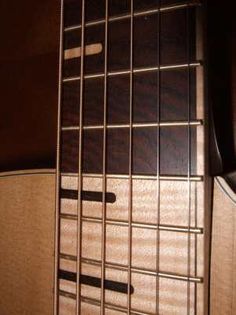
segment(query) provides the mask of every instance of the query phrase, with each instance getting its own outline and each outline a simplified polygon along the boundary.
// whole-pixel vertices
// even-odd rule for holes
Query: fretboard
[[[203,253],[208,245],[207,234],[206,210],[205,145],[205,117],[201,21],[202,9],[200,2],[171,1],[111,0],[63,0],[62,5],[62,15],[59,118],[58,131],[57,198],[58,196],[56,239],[55,315],[126,314],[200,315],[207,314],[207,270],[208,258]]]

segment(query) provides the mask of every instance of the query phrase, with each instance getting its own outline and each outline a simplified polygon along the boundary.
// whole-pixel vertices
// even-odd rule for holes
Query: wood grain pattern
[[[213,214],[212,233],[212,245],[211,268],[211,315],[233,315],[236,311],[236,272],[235,274],[236,266],[236,234],[235,230],[236,222],[236,207],[235,200],[233,202],[222,189],[229,189],[225,181],[221,179],[220,185],[215,180],[214,187]],[[231,191],[231,193],[235,198],[235,194]]]
[[[188,222],[188,201],[186,197],[188,190],[188,182],[183,182],[167,181],[162,180],[160,184],[160,224],[167,225],[187,226]],[[133,221],[152,224],[156,224],[158,220],[157,209],[157,205],[153,201],[157,199],[157,184],[156,180],[139,180],[135,179],[132,183],[133,187]],[[112,204],[107,204],[107,219],[114,220],[119,220],[128,221],[128,204],[129,202],[127,194],[129,183],[127,179],[115,179],[107,178],[107,191],[112,191],[116,196],[116,202]],[[191,182],[191,226],[204,227],[203,211],[204,207],[203,192],[203,182]],[[102,205],[98,202],[83,201],[83,216],[102,218]],[[84,177],[83,178],[83,189],[97,191],[102,191],[102,178]],[[77,201],[61,198],[61,213],[68,214],[76,215],[77,207]],[[63,189],[77,189],[78,180],[78,176],[61,176],[61,184]]]
[[[81,11],[81,0],[65,0],[65,17],[64,19],[65,23],[65,27],[77,25],[81,23],[81,15],[77,13]],[[182,4],[186,2],[182,0],[150,0],[146,1],[138,0],[134,0],[134,10],[135,12],[153,9],[157,9],[159,5],[162,7],[166,7],[171,5]],[[105,18],[105,0],[100,0],[98,5],[96,0],[86,1],[86,21],[91,21]],[[124,0],[126,1],[114,0],[109,0],[109,16],[114,16],[128,14],[130,13],[130,1]]]
[[[162,191],[161,198],[161,215],[160,222],[164,224],[185,225],[188,219],[187,182],[162,181],[161,186]],[[165,231],[160,231],[160,270],[172,273],[187,274],[187,243],[188,237],[186,233]],[[156,206],[153,202],[157,197],[156,180],[133,180],[133,220],[137,222],[146,222],[153,223],[157,221],[157,211]],[[156,270],[156,252],[157,246],[156,231],[143,228],[133,228],[132,245],[132,266],[145,269]],[[186,305],[186,297],[187,287],[186,282],[182,281],[160,278],[160,315],[187,314]],[[132,308],[155,315],[156,291],[156,276],[142,275],[132,272],[132,283],[134,290],[132,297]],[[107,224],[106,229],[106,261],[111,263],[127,265],[128,251],[127,241],[128,231],[127,227]],[[128,180],[108,179],[107,189],[112,189],[117,197],[116,203],[107,205],[107,219],[128,221],[128,199],[126,192],[128,185]],[[82,258],[101,260],[101,224],[93,222],[83,222],[82,251]],[[65,254],[76,255],[75,245],[77,226],[76,221],[61,218],[61,252]],[[204,211],[203,198],[203,183],[192,183],[192,204],[191,211],[192,225],[203,226],[203,215]],[[198,275],[203,275],[204,270],[203,263],[203,235],[191,235],[191,273],[195,274],[194,253],[197,240]],[[83,216],[102,218],[102,204],[83,201]],[[193,312],[195,293],[198,297],[198,314],[203,314],[202,308],[203,294],[203,284],[191,285],[191,312]],[[106,290],[106,303],[111,303],[126,308],[127,297],[121,294]],[[106,277],[111,280],[123,282],[127,281],[127,272],[106,267]],[[100,289],[82,285],[82,296],[89,298],[100,300]],[[83,187],[99,191],[102,183],[100,178],[83,178]],[[74,200],[72,205],[69,200],[63,199],[61,203],[61,213],[75,214],[77,210],[77,204]],[[101,267],[82,263],[82,271],[96,277],[101,277]],[[62,176],[62,188],[71,188],[76,189],[78,181],[77,177]],[[60,268],[70,271],[75,271],[75,261],[60,258]],[[60,280],[60,290],[75,294],[75,284]],[[83,314],[90,314],[89,305],[83,304]],[[64,298],[62,309],[74,301]],[[72,309],[70,314],[74,314]]]
[[[77,47],[75,48],[69,49],[64,51],[64,60],[66,60],[76,58],[80,58],[81,56],[81,47]],[[93,44],[85,46],[85,57],[87,54],[87,56],[101,53],[102,49],[102,45],[98,43],[94,44]]]
[[[0,280],[0,314],[16,315],[23,314],[28,315],[32,314],[37,315],[52,315],[53,311],[53,302],[54,244],[55,182],[55,174],[44,174],[41,170],[41,174],[25,173],[27,174],[13,173],[4,175],[0,174],[0,192],[1,196],[0,201],[1,216],[0,225],[1,232],[0,243],[0,271],[1,275]]]
[[[195,60],[196,56],[195,38],[196,38],[195,30],[196,26],[195,13],[195,9],[185,9],[181,10],[177,10],[172,12],[163,12],[161,20],[161,47],[160,54],[161,64],[171,64],[186,63],[190,59],[189,61]]]
[[[160,315],[187,314],[203,315],[207,310],[207,261],[206,254],[208,226],[206,221],[204,152],[204,133],[200,121],[198,126],[190,127],[182,121],[203,119],[202,100],[196,80],[203,79],[194,66],[188,67],[189,62],[196,61],[196,8],[171,9],[161,13],[153,12],[134,16],[133,52],[135,72],[133,76],[133,120],[141,123],[171,121],[176,123],[159,127],[134,125],[132,131],[132,174],[153,175],[153,177],[132,177],[131,182],[124,175],[129,174],[129,128],[125,126],[114,126],[114,124],[127,124],[130,120],[130,76],[122,71],[130,69],[130,18],[112,19],[108,22],[108,32],[107,121],[109,125],[106,132],[106,148],[103,148],[104,131],[102,126],[104,121],[103,100],[104,83],[103,78],[95,81],[92,73],[103,77],[104,65],[104,54],[85,56],[84,78],[75,78],[78,84],[83,79],[85,89],[83,104],[85,123],[81,128],[62,128],[62,164],[58,165],[62,189],[78,190],[78,146],[82,146],[82,190],[86,189],[99,192],[106,191],[116,194],[116,200],[113,204],[86,200],[79,204],[77,199],[71,199],[59,194],[60,230],[59,263],[62,270],[76,273],[76,259],[82,264],[81,273],[97,278],[102,276],[104,267],[104,279],[126,283],[128,274],[128,264],[131,263],[131,284],[135,290],[131,296],[131,311],[147,315],[162,314]],[[108,290],[82,284],[80,297],[82,314],[107,313],[109,308],[113,308],[113,313],[127,312],[127,296]],[[59,281],[60,312],[65,313],[68,304],[68,310],[74,315],[75,309],[75,300],[78,296],[75,283],[64,278]],[[85,44],[104,43],[104,20],[85,26]],[[65,31],[65,50],[80,46],[80,29],[73,29]],[[104,17],[104,2],[98,13],[98,3],[92,8],[86,7],[86,21]],[[136,1],[134,10],[151,8],[153,2]],[[65,79],[70,75],[80,76],[80,68],[72,69],[73,73],[64,73],[64,83],[69,84],[70,79]],[[106,152],[106,174],[105,189],[102,175],[103,153]],[[117,12],[124,13],[130,4],[120,2]],[[203,175],[192,180],[180,177],[189,175]],[[78,144],[79,130],[82,130],[82,143]],[[158,67],[161,63],[161,69],[138,69],[145,67]],[[129,187],[132,187],[132,204],[129,198]],[[154,179],[160,170],[161,182]],[[169,66],[183,64],[179,69]],[[81,249],[78,253],[78,239],[81,243]],[[129,257],[129,240],[131,240],[131,252]],[[101,308],[102,304],[103,292],[105,305]],[[131,215],[131,228],[128,219]],[[123,73],[112,73],[119,70]],[[80,222],[78,226],[78,210]]]
[[[162,71],[160,75],[160,95],[158,93],[158,74],[155,70],[154,72],[138,73],[134,74],[133,97],[133,121],[137,123],[141,122],[145,123],[158,121],[158,97],[160,97],[160,121],[180,121],[188,120],[188,69],[178,69],[176,70]],[[121,75],[108,78],[107,115],[108,124],[114,124],[129,123],[129,75]],[[103,78],[97,78],[95,79],[86,79],[84,83],[84,110],[83,125],[103,125],[103,110],[104,82]],[[62,126],[79,126],[79,83],[71,81],[63,83]],[[196,112],[200,106],[196,110],[196,69],[190,69],[190,97],[191,119],[202,118],[202,115],[197,117]]]
[[[189,158],[188,153],[188,127],[183,126],[179,127],[161,127],[160,132],[160,144],[157,141],[157,134],[156,127],[142,128],[133,128],[133,153],[132,174],[156,175],[157,171],[157,147],[160,145],[160,173],[163,175],[187,175],[188,171]],[[128,174],[129,162],[129,128],[115,128],[107,130],[107,161],[106,168],[108,174]],[[103,135],[103,130],[100,129],[96,130],[84,130],[83,135],[83,171],[86,173],[102,173]],[[62,131],[61,166],[62,172],[78,172],[78,161],[79,135],[78,131]],[[191,174],[196,176],[196,149],[197,145],[196,140],[196,127],[191,127],[191,166]],[[199,141],[203,140],[199,137]]]
[[[184,9],[164,12],[161,14],[160,27],[160,61],[162,65],[171,64],[176,64],[187,63],[195,60],[196,56],[195,52],[196,48],[194,40],[195,36],[196,21],[195,16],[195,9]],[[158,33],[158,14],[150,14],[152,15],[138,16],[134,17],[134,39],[133,46],[134,56],[133,64],[135,68],[158,66]],[[130,22],[128,18],[123,20],[113,21],[109,22],[108,51],[108,67],[109,71],[113,71],[129,69],[130,65],[130,31]],[[90,45],[99,42],[104,48],[104,24],[86,27],[85,34],[85,44]],[[86,74],[90,73],[103,73],[104,69],[104,52],[98,55],[88,56],[85,59],[85,66],[84,70]],[[71,49],[80,46],[80,29],[70,31],[65,33],[65,45],[64,49]],[[64,63],[64,77],[80,75],[80,68],[78,65],[79,60],[66,60]],[[190,38],[190,42],[188,47],[188,38]]]

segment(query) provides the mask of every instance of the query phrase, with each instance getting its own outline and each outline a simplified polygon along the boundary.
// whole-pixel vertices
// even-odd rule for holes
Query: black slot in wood
[[[103,196],[102,192],[92,191],[84,191],[83,189],[82,194],[82,200],[87,201],[98,202],[102,202],[102,198]],[[78,199],[78,191],[76,190],[61,189],[61,190],[60,194],[61,198],[70,199]],[[106,201],[108,203],[113,203],[116,201],[116,197],[114,193],[107,192],[105,195]]]
[[[118,292],[121,293],[127,294],[128,292],[128,284],[120,282],[105,279],[104,281],[104,285],[105,289]],[[80,280],[81,284],[83,284],[99,288],[101,288],[101,278],[89,276],[87,275],[80,275]],[[59,278],[62,279],[69,281],[75,282],[77,281],[77,277],[76,273],[63,270],[59,270]],[[134,293],[134,289],[132,285],[130,287],[130,293],[132,294]]]

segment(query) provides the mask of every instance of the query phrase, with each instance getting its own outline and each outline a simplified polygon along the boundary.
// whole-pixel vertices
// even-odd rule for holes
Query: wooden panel
[[[82,23],[81,22],[81,14],[78,13],[81,12],[81,0],[65,0],[64,3],[64,27],[71,26]]]
[[[184,126],[179,127],[161,127],[160,140],[160,173],[163,175],[187,175],[189,162],[188,151],[188,128]],[[158,145],[156,127],[150,127],[148,128],[133,128],[133,174],[137,174],[156,175],[157,171],[157,149]],[[115,128],[107,130],[107,174],[128,174],[129,160],[129,128]],[[103,130],[84,130],[83,135],[83,171],[87,173],[102,173],[103,137]],[[78,131],[64,131],[62,134],[62,145],[61,166],[62,172],[78,172],[78,163],[79,135]],[[195,175],[197,170],[196,165],[196,127],[191,127],[191,174]]]
[[[168,279],[160,279],[160,314],[162,315],[169,314],[167,315],[179,314],[187,314],[186,308],[187,302],[186,296],[187,286],[186,282]],[[132,308],[141,312],[155,314],[156,306],[156,296],[155,292],[156,286],[156,277],[149,275],[140,275],[132,272],[132,282],[134,285],[134,291],[131,297]],[[106,290],[105,298],[105,302],[114,304],[114,305],[125,309],[127,304],[127,296],[123,294]],[[106,278],[124,282],[127,281],[127,272],[123,271],[113,270],[109,268],[106,268]],[[92,289],[87,286],[82,286],[82,296],[99,301],[100,295],[100,289],[96,288]],[[87,271],[90,274],[98,276],[100,275],[100,268],[96,266],[87,266],[82,263],[82,268],[83,272]],[[70,282],[60,282],[60,288],[69,292],[75,293],[75,285]],[[193,312],[194,308],[194,285],[190,284],[190,311]],[[75,269],[75,265],[69,267],[69,263],[61,259],[60,264],[66,268]],[[70,305],[74,301],[65,297],[64,303]],[[198,291],[202,293],[202,285],[198,283]],[[101,310],[99,307],[97,311]],[[84,312],[83,315],[88,313]]]
[[[161,64],[176,64],[187,63],[191,61],[195,61],[195,45],[194,41],[195,35],[195,9],[181,10],[162,12],[161,17],[160,58]],[[134,59],[134,67],[138,68],[143,67],[150,67],[158,65],[158,46],[159,42],[158,37],[158,14],[150,14],[143,16],[138,16],[134,17],[134,41],[133,45]],[[130,69],[130,19],[124,19],[109,22],[108,43],[108,67],[110,71]],[[104,24],[100,24],[86,27],[85,34],[85,45],[95,44],[96,43],[100,44],[104,47]],[[85,57],[85,73],[104,73],[104,48],[100,54]],[[64,49],[68,49],[81,46],[80,35],[81,29],[76,29],[65,33],[65,45]],[[80,75],[79,58],[64,61],[64,76],[73,76]],[[189,46],[187,45],[189,35],[190,41]]]
[[[0,311],[1,314],[17,315],[21,314],[30,315],[52,315],[53,311],[53,292],[54,258],[53,260],[54,246],[55,182],[55,174],[30,174],[28,175],[12,174],[9,176],[0,176],[0,192],[1,196],[0,203],[1,214],[0,227],[1,231],[0,244]]]
[[[191,135],[190,133],[191,141],[191,156],[189,156],[188,149],[189,144],[189,140],[188,127],[162,127],[160,133],[160,166],[161,174],[168,175],[187,175],[188,171],[189,163],[190,165],[190,173],[195,175],[196,169],[196,132],[195,128],[191,128]]]
[[[190,97],[191,119],[196,119],[196,69],[190,69],[190,82],[188,79],[188,69],[178,69],[174,70],[162,71],[160,77],[160,121],[169,121],[188,120],[188,89],[190,86]],[[145,123],[158,121],[158,72],[152,72],[138,73],[134,74],[133,99],[133,121],[136,123],[141,122]],[[108,78],[108,124],[115,124],[129,123],[129,92],[130,86],[129,79],[129,75],[121,75]],[[103,125],[103,112],[104,82],[103,78],[94,78],[84,80],[84,88],[85,92],[84,97],[84,125]],[[62,126],[79,126],[79,96],[80,86],[78,81],[63,83]]]
[[[188,215],[189,211],[187,193],[188,195],[188,183],[184,181],[173,181],[163,180],[160,184],[160,224],[167,225],[188,226]],[[154,224],[158,222],[157,204],[152,201],[157,199],[157,180],[134,179],[132,182],[133,188],[133,221]],[[107,190],[116,195],[116,202],[111,204],[107,203],[107,219],[128,221],[128,205],[129,201],[127,193],[129,187],[129,183],[128,179],[119,179],[107,178]],[[203,182],[191,182],[191,226],[197,226],[203,228],[204,224],[203,211],[204,213]],[[98,202],[83,201],[83,215],[96,218],[102,218],[102,205]],[[87,177],[83,176],[83,190],[102,191],[102,178]],[[61,198],[61,213],[68,214],[76,215],[77,211],[77,201]],[[61,176],[61,187],[65,189],[77,189],[78,185],[78,176]]]
[[[84,83],[84,92],[83,123],[85,125],[103,125],[104,119],[104,109],[103,111],[104,103],[104,79],[102,78],[96,78],[98,79],[85,80]]]
[[[81,11],[81,0],[65,0],[65,27],[77,25],[81,23],[81,14],[79,14]],[[153,9],[157,9],[160,4],[162,8],[170,5],[183,4],[184,0],[150,0],[146,1],[140,0],[134,0],[134,10],[135,12],[148,10]],[[99,3],[95,0],[85,1],[86,7],[86,21],[92,21],[106,18],[105,17],[105,0],[100,0]],[[130,13],[130,1],[126,0],[122,1],[118,0],[109,0],[109,16],[114,16],[128,14]]]
[[[62,119],[61,117],[62,126],[68,126],[79,125],[79,106],[80,90],[80,86],[77,81],[73,81],[75,82],[71,82],[65,83],[63,85],[63,90],[62,95],[63,93],[62,108],[62,113],[61,111]]]
[[[215,181],[214,188],[213,213],[212,234],[211,272],[211,315],[232,315],[236,313],[236,272],[235,274],[236,266],[236,233],[235,229],[236,223],[236,212],[235,195],[229,188],[222,178],[219,183]],[[235,199],[233,200],[230,199],[230,195]],[[229,195],[227,196],[226,191],[228,191]],[[222,189],[226,189],[225,193]]]
[[[196,35],[195,34],[195,9],[191,10],[182,9],[184,10],[176,10],[172,12],[163,12],[161,19],[161,38],[160,43],[161,47],[160,54],[161,64],[169,64],[188,63],[188,61],[192,61],[196,59],[195,53],[196,49],[194,40]],[[188,43],[189,39],[191,41]]]
[[[158,21],[158,14],[149,15],[134,18],[134,39],[133,50],[134,54],[133,57],[134,63],[134,67],[140,68],[141,67],[150,67],[158,65],[158,47],[159,43],[158,42],[159,38]]]
[[[109,54],[108,61],[108,67],[110,71],[113,70],[119,70],[128,69],[130,66],[130,31],[129,33],[130,27],[130,20],[128,19],[121,21],[116,21],[109,23],[109,36],[108,43],[109,51],[108,56]]]
[[[62,133],[61,146],[61,170],[65,172],[78,172],[78,164],[79,144],[79,139],[78,132],[76,131],[72,131],[68,132],[64,132]]]
[[[192,275],[203,276],[204,271],[203,262],[203,234],[193,235],[188,239],[188,233],[168,231],[160,231],[159,237],[160,261],[160,270],[166,272],[186,275],[188,271],[188,250],[190,250],[190,271]],[[188,225],[189,210],[188,199],[188,183],[184,181],[161,181],[160,186],[161,190],[160,211],[160,223],[165,225],[184,226]],[[133,213],[132,218],[133,222],[155,224],[158,218],[157,205],[152,201],[157,199],[157,182],[153,180],[142,180],[134,179],[133,184]],[[156,266],[157,240],[157,233],[155,229],[132,227],[132,266],[147,270],[155,270]],[[187,297],[188,287],[185,281],[165,279],[160,278],[159,284],[160,288],[160,314],[187,314]],[[106,263],[128,265],[128,227],[111,224],[106,224]],[[131,295],[132,307],[141,311],[155,313],[156,293],[156,276],[142,275],[132,272],[132,285],[135,292]],[[128,179],[119,179],[107,178],[107,191],[113,192],[116,196],[116,202],[112,204],[106,204],[106,220],[120,220],[128,223],[128,199],[127,192],[129,185]],[[101,261],[101,241],[102,227],[101,222],[90,222],[84,221],[82,236],[82,257]],[[204,202],[203,195],[203,182],[191,182],[191,226],[203,227]],[[63,219],[61,238],[61,253],[76,256],[77,220]],[[98,202],[82,201],[82,216],[97,219],[102,217],[102,204]],[[194,285],[190,283],[190,308],[193,312],[194,304],[194,298],[197,294],[199,306],[197,314],[202,314],[203,284]],[[106,289],[105,301],[126,308],[127,296]],[[95,191],[102,191],[102,178],[83,177],[83,189],[89,189]],[[127,272],[106,267],[106,277],[114,281],[127,282]],[[61,213],[72,214],[77,214],[77,201],[62,198],[61,203]],[[62,189],[78,189],[78,176],[62,176],[61,181]],[[84,285],[82,291],[83,296],[100,300],[100,290]],[[101,276],[100,265],[95,266],[83,263],[83,271],[97,277]],[[60,268],[75,272],[75,261],[60,259]],[[70,292],[75,293],[75,284],[63,281],[60,289]],[[190,239],[190,249],[187,247]],[[196,269],[195,258],[197,262],[197,271]]]
[[[161,121],[172,120],[176,121],[181,120],[188,120],[188,115],[189,107],[190,105],[190,116],[192,120],[196,119],[196,69],[190,69],[190,74],[188,69],[180,69],[182,70],[166,71],[162,71],[160,77],[160,91],[161,95],[160,118]]]
[[[191,61],[195,61],[196,20],[195,9],[173,9],[162,12],[150,12],[134,16],[134,40],[133,111],[133,121],[144,125],[132,124],[132,174],[138,175],[129,180],[129,157],[130,129],[123,125],[130,122],[130,77],[129,73],[130,63],[130,16],[108,20],[108,89],[106,143],[106,148],[103,148],[104,129],[103,125],[104,51],[104,20],[86,25],[85,30],[86,44],[102,43],[103,50],[101,54],[85,57],[85,92],[84,97],[85,121],[82,132],[82,190],[96,191],[100,193],[105,190],[116,196],[114,204],[106,202],[105,206],[99,201],[83,200],[79,205],[77,199],[59,193],[60,228],[60,268],[68,272],[73,272],[73,279],[76,277],[76,260],[82,263],[82,274],[101,279],[103,265],[105,269],[105,280],[127,283],[128,266],[131,262],[131,284],[134,290],[131,294],[131,311],[149,314],[173,315],[204,314],[203,308],[207,309],[203,294],[207,286],[207,271],[205,267],[205,231],[208,227],[205,222],[204,178],[199,176],[191,179],[185,178],[189,175],[204,175],[203,162],[203,129],[200,122],[190,122],[195,126],[189,127],[188,120],[203,119],[202,101],[196,77],[202,83],[202,73],[195,69],[195,65],[187,66]],[[66,128],[62,130],[63,137],[62,156],[65,163],[59,166],[58,172],[62,171],[61,182],[62,189],[78,190],[78,149],[79,127],[75,128]],[[101,312],[101,301],[104,297],[104,313],[110,302],[110,309],[127,312],[127,295],[105,288],[104,296],[100,286],[96,287],[83,283],[81,287],[81,306],[85,314],[90,312],[94,314]],[[75,281],[61,276],[59,286],[65,303],[78,298]],[[104,1],[99,13],[97,4],[90,8],[92,1],[87,6],[86,21],[104,18]],[[109,14],[124,14],[130,3],[118,3],[114,1]],[[66,49],[80,46],[79,31],[66,29],[66,33],[73,32],[73,42]],[[135,10],[151,9],[153,5],[152,1],[136,1]],[[104,182],[102,162],[104,149],[106,153],[106,180]],[[160,129],[151,122],[168,122],[161,125]],[[80,69],[76,68],[72,75],[80,76]],[[81,240],[81,252],[77,249],[78,240]],[[161,66],[169,65],[158,70],[160,53]],[[94,80],[95,76],[86,74],[97,74],[102,78]],[[132,244],[129,257],[129,236]],[[81,78],[73,78],[79,83]],[[81,225],[77,225],[79,215]],[[160,171],[161,177],[155,180]],[[161,26],[159,39],[159,25]]]
[[[111,0],[110,0],[109,3],[109,16],[113,16],[120,15],[124,14],[130,11],[130,1]]]

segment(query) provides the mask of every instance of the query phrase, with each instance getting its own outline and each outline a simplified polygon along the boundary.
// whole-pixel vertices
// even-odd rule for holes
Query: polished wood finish
[[[64,59],[66,60],[76,58],[80,58],[81,56],[81,47],[76,47],[71,49],[65,50],[64,55]],[[98,54],[102,52],[102,45],[98,43],[99,44],[95,44],[87,45],[85,48],[85,55],[91,55]]]
[[[0,228],[1,232],[0,243],[0,314],[17,315],[21,314],[30,315],[53,315],[53,286],[54,264],[54,237],[55,215],[55,173],[48,170],[43,171],[26,171],[11,173],[0,173],[0,205],[1,213]]]
[[[157,71],[134,74],[133,98],[133,121],[136,123],[148,123],[157,122],[160,117],[160,121],[184,121],[188,120],[188,69],[176,69],[174,70],[162,71],[160,74],[160,91],[157,91],[158,81],[158,73]],[[124,124],[129,122],[129,75],[125,74],[108,78],[108,97],[107,119],[109,124]],[[84,94],[84,125],[103,125],[103,98],[104,78],[85,79]],[[63,87],[62,116],[62,126],[79,126],[79,85],[76,80],[71,82],[64,82]],[[196,119],[196,69],[190,69],[190,97],[191,119]],[[157,104],[159,96],[160,98],[160,116],[159,118]]]
[[[212,242],[211,265],[211,306],[210,315],[232,315],[236,313],[236,236],[236,195],[222,178],[216,178],[214,185],[213,214],[212,229]]]
[[[79,47],[84,34],[86,46],[101,42],[105,50],[99,54],[63,61],[62,84],[63,94],[62,105],[62,127],[59,122],[59,137],[61,145],[58,151],[58,206],[59,276],[62,271],[76,276],[77,282],[61,277],[55,292],[55,301],[60,301],[56,314],[79,314],[90,314],[92,305],[105,314],[108,309],[145,314],[206,314],[208,307],[208,241],[209,237],[206,200],[208,192],[204,190],[206,183],[204,163],[205,159],[204,139],[205,131],[201,121],[205,119],[202,65],[197,61],[203,59],[199,31],[196,39],[196,28],[202,23],[197,20],[200,9],[189,7],[173,8],[162,13],[155,11],[134,16],[133,23],[133,82],[130,81],[131,38],[130,33],[131,21],[129,16],[103,21],[102,2],[98,13],[96,4],[91,10],[89,0],[86,4],[84,33],[83,26],[67,25],[63,32],[64,44],[62,52]],[[82,194],[75,200],[59,192],[78,189],[114,193],[117,199],[113,204],[84,200]],[[116,281],[133,285],[133,292],[124,296],[105,288],[106,281]],[[104,279],[100,288],[87,286],[77,280],[83,275]],[[183,221],[183,225],[176,225],[175,217]],[[81,152],[81,170],[78,166]],[[190,175],[198,175],[193,181]],[[176,207],[182,211],[178,216]],[[163,202],[162,198],[167,198],[167,204]],[[107,48],[105,45],[107,28]],[[167,206],[171,212],[167,216]],[[104,83],[107,88],[104,92]]]
[[[157,180],[133,180],[133,222],[143,223],[143,226],[132,228],[132,264],[133,268],[155,272],[157,243],[155,224],[160,220],[160,224],[164,226],[171,224],[177,228],[188,224],[188,205],[186,198],[188,187],[188,182],[161,181],[161,193],[160,198],[161,216],[158,220],[156,206],[153,202],[157,196]],[[118,265],[127,267],[128,259],[128,226],[123,224],[128,222],[128,197],[126,193],[129,184],[127,179],[107,179],[107,190],[116,194],[116,202],[112,204],[107,204],[107,220],[111,222],[106,224],[106,275],[108,280],[123,282],[127,281],[127,271],[116,269]],[[82,214],[84,218],[82,226],[82,268],[83,272],[100,278],[101,264],[92,265],[91,261],[101,262],[101,221],[96,221],[102,218],[102,204],[98,202],[83,201]],[[167,228],[160,232],[159,246],[160,250],[160,272],[187,276],[188,233],[179,231],[171,231]],[[60,251],[62,255],[60,261],[60,268],[70,271],[75,272],[77,220],[63,215],[77,215],[77,201],[61,198],[61,240]],[[186,281],[160,277],[160,314],[186,314],[186,298],[187,286]],[[155,314],[155,304],[156,300],[155,287],[157,279],[154,274],[137,273],[134,269],[132,273],[132,284],[133,288],[132,301],[132,308],[137,309],[145,313]],[[201,228],[204,224],[203,182],[196,183],[192,182],[191,187],[192,209],[191,226]],[[191,234],[191,275],[195,276],[194,249],[197,241],[198,254],[196,258],[198,263],[197,276],[202,277],[204,272],[203,257],[203,234]],[[202,314],[203,288],[203,283],[191,284],[191,312],[194,308],[194,293],[198,296],[198,314]],[[106,290],[106,303],[112,302],[116,305],[125,308],[127,299],[124,295]],[[83,182],[84,189],[89,189],[100,191],[102,183],[102,179],[91,177],[84,177]],[[64,189],[70,188],[77,189],[78,177],[62,176],[61,184]],[[100,289],[96,289],[82,285],[82,295],[94,299],[100,300]],[[75,284],[64,280],[60,280],[60,290],[75,294]],[[63,308],[66,308],[70,315],[74,314],[68,307],[68,303],[76,303],[64,298],[60,314],[64,314]],[[88,305],[83,303],[83,314],[90,314]],[[124,223],[115,225],[116,220]],[[90,264],[85,261],[89,260]],[[178,288],[178,292],[174,291]]]
[[[160,27],[161,38],[160,39],[160,59],[161,65],[185,64],[196,60],[194,39],[196,22],[195,17],[195,9],[181,9],[172,11],[163,12],[161,16]],[[134,54],[134,68],[147,67],[153,67],[158,65],[158,17],[158,13],[134,17],[134,44],[133,48]],[[109,56],[108,61],[108,67],[109,71],[115,71],[128,69],[130,62],[130,35],[127,31],[130,27],[130,22],[128,18],[109,22],[108,52]],[[99,42],[104,48],[104,23],[87,27],[85,33],[85,44],[90,45]],[[85,68],[84,70],[86,74],[103,73],[104,67],[104,52],[85,59]],[[80,38],[81,28],[75,30],[69,31],[65,33],[64,44],[64,49],[71,49],[80,46]],[[79,60],[73,59],[71,60],[66,60],[64,64],[64,77],[71,77],[80,75]],[[187,35],[188,31],[190,35],[190,46],[187,45]]]
[[[180,127],[161,127],[160,136],[160,171],[161,175],[183,175],[187,176],[188,168],[188,127],[182,126]],[[156,127],[133,128],[133,174],[155,175],[157,171],[157,147],[158,143],[157,138]],[[129,148],[129,128],[114,128],[107,131],[107,174],[128,174]],[[83,138],[83,172],[88,173],[102,173],[102,152],[103,130],[85,130]],[[79,147],[79,143],[78,130],[62,131],[61,166],[61,172],[78,172],[78,164],[77,160]],[[192,127],[191,130],[192,153],[191,158],[191,174],[196,176],[196,127]]]

